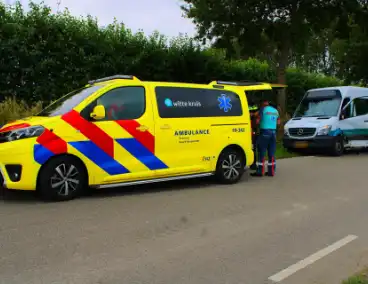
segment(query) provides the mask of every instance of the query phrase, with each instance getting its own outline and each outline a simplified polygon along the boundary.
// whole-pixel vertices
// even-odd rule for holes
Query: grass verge
[[[278,142],[276,148],[276,152],[275,157],[276,155],[276,159],[280,159],[296,157],[299,156],[299,155],[295,153],[291,153],[289,152],[283,147],[282,142]]]
[[[355,275],[354,275],[347,279],[342,282],[342,284],[368,284],[368,268],[361,272]]]

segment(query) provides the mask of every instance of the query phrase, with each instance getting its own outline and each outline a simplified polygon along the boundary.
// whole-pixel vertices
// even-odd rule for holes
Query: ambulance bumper
[[[294,139],[290,137],[284,136],[283,139],[283,144],[284,148],[292,150],[300,150],[305,149],[318,150],[329,149],[333,147],[334,147],[337,138],[333,136],[329,136],[325,135],[327,136],[317,136],[311,139]]]
[[[0,189],[23,190],[35,190],[37,177],[40,165],[34,162],[33,152],[31,147],[25,147],[24,144],[20,144],[18,140],[13,142],[5,143],[0,144]]]

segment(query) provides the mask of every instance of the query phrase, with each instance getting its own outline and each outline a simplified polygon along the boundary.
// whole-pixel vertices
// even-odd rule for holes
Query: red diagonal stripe
[[[20,123],[22,124],[17,124],[13,125],[0,129],[0,132],[6,132],[18,129],[29,127],[30,125],[26,123]]]
[[[141,126],[137,121],[133,120],[120,120],[116,122],[130,134],[142,144],[152,153],[156,152],[155,151],[155,137],[148,131],[140,131],[136,129]]]
[[[107,154],[114,158],[114,141],[110,136],[97,126],[81,117],[78,112],[72,110],[72,111],[62,116],[62,119],[73,127],[81,132],[85,136],[93,142]]]
[[[67,142],[62,139],[54,133],[47,129],[43,132],[44,133],[37,138],[37,142],[55,154],[62,154],[67,152]]]

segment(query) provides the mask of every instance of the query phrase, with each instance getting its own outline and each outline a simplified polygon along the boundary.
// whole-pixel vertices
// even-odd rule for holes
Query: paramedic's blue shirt
[[[265,106],[260,112],[260,129],[264,129],[275,130],[277,129],[277,121],[279,117],[279,115],[278,110],[271,106]]]

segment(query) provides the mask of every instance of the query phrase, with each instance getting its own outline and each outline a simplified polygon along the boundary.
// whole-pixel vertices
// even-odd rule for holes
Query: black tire
[[[38,186],[37,191],[42,199],[50,201],[64,201],[71,200],[81,195],[84,190],[87,186],[87,174],[84,166],[80,160],[70,156],[60,156],[52,159],[45,164],[41,170],[38,180]]]
[[[224,150],[220,155],[217,163],[216,172],[216,177],[219,182],[223,184],[233,184],[238,182],[241,178],[245,170],[245,160],[244,155],[240,151],[235,149],[230,148]]]
[[[342,136],[338,136],[335,141],[333,146],[331,150],[331,154],[334,156],[342,156],[344,153],[344,140]]]

